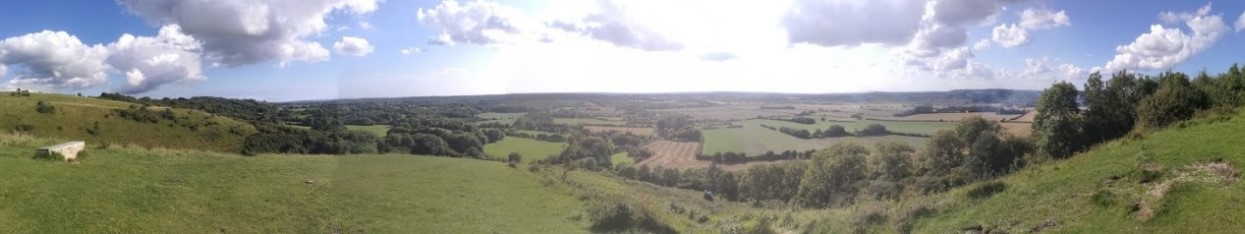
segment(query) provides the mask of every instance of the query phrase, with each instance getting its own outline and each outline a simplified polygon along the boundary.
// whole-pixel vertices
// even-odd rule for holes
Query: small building
[[[63,161],[76,161],[78,153],[85,149],[85,142],[81,141],[72,141],[70,142],[63,143],[56,145],[43,147],[36,150],[36,154],[39,156],[54,156],[59,155]]]

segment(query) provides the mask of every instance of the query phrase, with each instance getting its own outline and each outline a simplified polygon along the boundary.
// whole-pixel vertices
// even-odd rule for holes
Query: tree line
[[[955,128],[940,131],[931,138],[920,152],[905,143],[880,142],[871,149],[855,143],[840,143],[811,154],[811,160],[789,162],[781,164],[755,166],[744,172],[731,172],[718,169],[715,164],[708,168],[682,170],[663,168],[620,166],[613,170],[621,177],[649,182],[658,185],[697,190],[708,190],[732,201],[774,201],[811,208],[838,207],[849,205],[860,199],[898,199],[903,193],[936,193],[977,181],[988,179],[1007,174],[1026,165],[1025,156],[1032,151],[1032,146],[1025,138],[1007,134],[998,123],[974,116],[963,119]]]
[[[1043,156],[1056,159],[1065,158],[1099,143],[1122,137],[1137,130],[1157,129],[1201,115],[1223,115],[1233,113],[1235,108],[1245,105],[1245,76],[1237,65],[1233,64],[1227,72],[1211,75],[1204,71],[1191,80],[1185,73],[1168,71],[1152,76],[1120,71],[1115,73],[1105,81],[1102,75],[1096,72],[1090,75],[1082,90],[1067,82],[1056,83],[1043,91],[1037,104],[1033,135],[1038,153]]]

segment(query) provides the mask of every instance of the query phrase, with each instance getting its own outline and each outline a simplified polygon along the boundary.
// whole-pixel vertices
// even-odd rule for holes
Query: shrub
[[[15,131],[19,132],[23,132],[27,133],[32,132],[35,128],[35,126],[31,124],[20,124],[16,126],[15,127]]]
[[[51,114],[55,113],[56,109],[55,107],[50,104],[46,103],[43,101],[38,101],[36,105],[36,110],[38,113],[47,114]]]

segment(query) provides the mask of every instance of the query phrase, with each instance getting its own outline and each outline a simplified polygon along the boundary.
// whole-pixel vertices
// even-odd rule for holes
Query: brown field
[[[973,115],[980,116],[986,120],[997,121],[1004,119],[1008,119],[1016,117],[1020,115],[999,115],[994,112],[971,112],[969,113],[947,113],[925,114],[920,114],[899,118],[893,117],[885,119],[906,120],[931,121],[936,121],[941,120],[951,122],[960,120],[966,117],[973,116]]]
[[[584,128],[590,131],[595,132],[617,131],[622,132],[629,132],[636,135],[651,135],[654,133],[654,129],[645,127],[618,127],[596,126],[585,126]]]
[[[653,156],[638,163],[638,165],[646,165],[650,167],[654,167],[661,166],[667,168],[676,168],[681,169],[710,167],[711,162],[694,159],[696,155],[699,151],[700,147],[700,143],[690,142],[657,141],[649,144],[647,148],[655,154]],[[719,165],[722,169],[734,171],[744,170],[757,165],[776,164],[784,161],[774,161],[772,162],[753,162],[742,164]]]

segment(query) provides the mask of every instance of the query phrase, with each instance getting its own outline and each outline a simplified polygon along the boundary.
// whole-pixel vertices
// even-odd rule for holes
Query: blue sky
[[[494,1],[317,0],[142,0],[92,1],[47,0],[0,2],[0,90],[21,89],[68,93],[120,92],[153,97],[204,96],[244,97],[276,101],[346,98],[548,92],[658,92],[737,91],[812,93],[879,91],[911,91],[987,88],[1040,89],[1060,80],[1080,83],[1093,71],[1111,72],[1122,69],[1150,74],[1165,70],[1219,72],[1245,58],[1245,40],[1241,40],[1243,1],[854,0],[713,1],[600,0]]]

